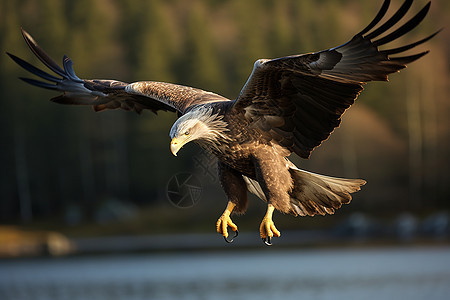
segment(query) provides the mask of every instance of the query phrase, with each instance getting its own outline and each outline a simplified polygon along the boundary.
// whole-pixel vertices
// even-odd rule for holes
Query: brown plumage
[[[378,48],[402,36],[417,26],[424,18],[430,8],[430,2],[414,16],[389,34],[384,34],[403,19],[414,0],[408,0],[383,24],[379,24],[389,8],[390,0],[385,0],[375,19],[364,29],[343,45],[323,51],[274,59],[262,59],[255,62],[253,70],[237,99],[233,101],[219,95],[198,89],[167,83],[148,81],[129,84],[113,80],[82,80],[76,76],[70,59],[65,56],[62,69],[41,49],[29,34],[22,30],[23,35],[29,47],[43,63],[59,77],[47,73],[8,53],[11,58],[22,67],[50,83],[27,78],[21,78],[32,85],[64,92],[51,100],[63,104],[92,105],[95,111],[119,108],[139,112],[146,109],[156,112],[160,110],[176,112],[181,116],[174,124],[170,132],[172,153],[176,155],[180,148],[190,141],[194,141],[218,157],[219,178],[229,201],[227,208],[217,223],[217,231],[228,238],[227,226],[237,231],[237,226],[229,219],[232,212],[244,213],[248,204],[247,190],[268,203],[268,210],[260,227],[261,236],[268,245],[272,236],[280,236],[272,221],[273,210],[303,216],[333,214],[341,205],[351,202],[351,193],[358,191],[365,180],[336,178],[310,173],[299,169],[286,158],[292,153],[307,159],[314,148],[320,145],[339,126],[342,114],[353,104],[367,81],[387,81],[387,75],[398,71],[428,53],[427,51],[412,55],[392,57],[427,41],[437,34],[437,32],[417,42],[397,48],[382,50]]]

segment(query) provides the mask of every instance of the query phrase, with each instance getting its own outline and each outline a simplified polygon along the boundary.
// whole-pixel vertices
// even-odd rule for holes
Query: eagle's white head
[[[179,118],[173,125],[170,131],[171,145],[171,151],[176,156],[178,151],[186,144],[192,141],[196,141],[197,143],[214,147],[217,147],[220,142],[227,139],[226,135],[224,133],[229,130],[225,121],[223,121],[223,115],[218,113],[214,113],[212,108],[199,107],[192,110]]]

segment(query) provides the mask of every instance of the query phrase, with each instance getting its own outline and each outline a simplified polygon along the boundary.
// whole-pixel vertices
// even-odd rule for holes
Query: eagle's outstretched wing
[[[399,38],[417,26],[424,18],[430,8],[430,2],[413,17],[397,29],[381,38],[380,36],[399,22],[410,8],[413,0],[406,0],[396,13],[379,27],[371,31],[385,15],[390,5],[390,0],[385,0],[379,12],[372,22],[348,42],[338,47],[314,53],[291,56],[270,60],[256,60],[253,71],[234,104],[235,111],[244,113],[254,127],[270,134],[271,138],[284,147],[304,158],[308,158],[312,150],[323,142],[340,123],[342,113],[352,105],[363,88],[364,83],[375,80],[387,82],[387,75],[405,68],[407,63],[413,62],[424,55],[429,51],[407,56],[393,57],[389,55],[401,53],[427,41],[436,35],[439,31],[417,42],[393,49],[379,50],[378,47]]]
[[[41,70],[13,54],[7,53],[15,62],[28,71],[47,81],[45,82],[29,78],[20,78],[28,83],[40,87],[63,92],[62,95],[53,98],[50,100],[61,104],[90,105],[97,111],[120,108],[126,110],[140,112],[146,108],[156,113],[160,110],[167,111],[177,111],[183,114],[190,106],[212,102],[229,101],[229,99],[213,93],[190,87],[161,82],[143,81],[130,84],[114,80],[87,80],[81,79],[74,73],[72,60],[68,56],[63,56],[63,69],[51,58],[47,55],[31,36],[22,28],[23,37],[34,54],[52,71],[58,76],[55,76]]]

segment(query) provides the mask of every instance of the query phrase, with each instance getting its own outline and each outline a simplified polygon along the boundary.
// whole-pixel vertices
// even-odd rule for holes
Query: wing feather
[[[385,32],[393,26],[404,17],[412,5],[413,1],[414,0],[406,0],[393,16],[387,21],[382,25],[372,32],[365,36],[369,40],[370,40],[376,37]],[[380,18],[381,19],[377,21],[379,22],[382,19]],[[361,32],[360,35],[362,35]]]
[[[131,84],[114,80],[82,80],[75,73],[72,60],[64,54],[63,61],[63,69],[48,55],[26,31],[22,29],[22,34],[28,46],[44,65],[60,77],[55,76],[40,69],[12,54],[7,53],[13,61],[29,72],[49,82],[45,82],[29,78],[20,78],[24,81],[34,86],[63,92],[63,94],[51,99],[51,101],[62,104],[81,105],[91,105],[95,111],[102,111],[108,109],[121,109],[141,113],[145,108],[156,113],[161,110],[183,113],[192,106],[212,102],[229,101],[229,99],[213,93],[194,88],[174,84],[150,81],[135,82]]]
[[[389,8],[390,0],[385,0],[374,20],[348,42],[340,46],[314,53],[284,57],[270,60],[262,59],[257,61],[250,76],[233,106],[235,113],[243,113],[253,126],[265,132],[264,134],[286,148],[304,158],[308,158],[312,150],[323,142],[340,123],[342,114],[352,105],[362,90],[365,83],[371,81],[386,81],[388,75],[404,68],[410,63],[425,55],[429,51],[398,57],[390,57],[390,55],[402,53],[426,42],[436,35],[439,31],[414,43],[391,49],[379,50],[378,47],[397,39],[417,27],[429,11],[430,3],[426,4],[421,10],[397,29],[383,37],[380,36],[404,19],[414,0],[406,0],[396,12],[386,21],[379,25]],[[277,121],[273,122],[275,116]]]

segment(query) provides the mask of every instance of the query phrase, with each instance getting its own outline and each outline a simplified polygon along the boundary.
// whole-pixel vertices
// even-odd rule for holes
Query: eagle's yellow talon
[[[260,227],[260,235],[262,239],[264,239],[268,237],[280,237],[281,233],[280,232],[275,226],[274,222],[270,219],[265,217],[262,221]]]
[[[238,227],[232,221],[230,217],[230,215],[232,211],[235,206],[235,204],[231,202],[229,202],[226,209],[222,215],[218,220],[216,224],[216,229],[218,233],[222,234],[225,239],[227,242],[231,242],[233,240],[229,241],[226,239],[229,237],[227,228],[230,227],[233,231],[238,232]],[[235,234],[236,238],[237,234]]]
[[[218,220],[216,225],[217,231],[217,232],[221,234],[226,238],[228,237],[228,229],[227,231],[228,225],[233,231],[237,231],[237,225],[234,224],[229,216],[224,213]]]
[[[272,237],[280,237],[281,234],[279,230],[276,228],[274,223],[272,219],[272,216],[274,209],[273,205],[269,204],[268,207],[267,212],[261,223],[260,228],[260,235],[262,239],[266,245],[271,245],[271,241]]]

